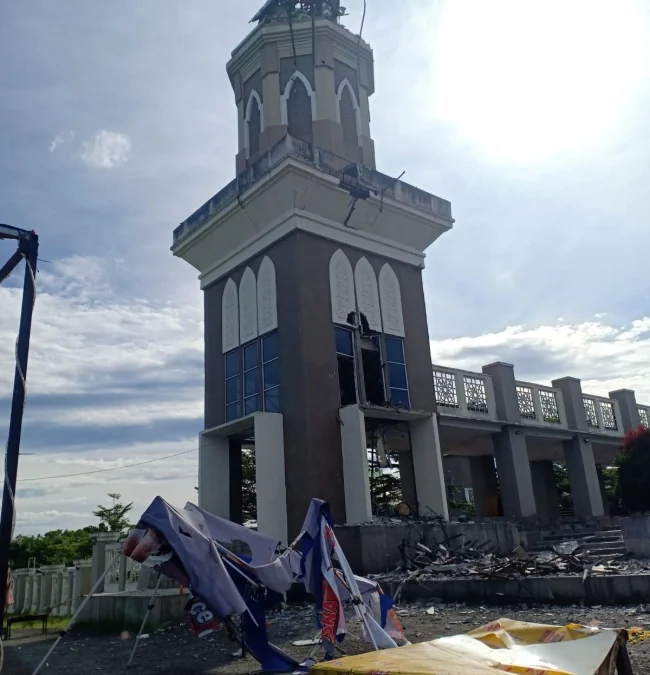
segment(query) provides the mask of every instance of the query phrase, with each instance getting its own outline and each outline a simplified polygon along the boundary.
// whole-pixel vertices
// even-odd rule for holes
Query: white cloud
[[[95,168],[112,168],[127,161],[131,148],[131,140],[124,134],[105,130],[101,130],[96,134],[92,140],[84,142],[81,157],[82,161],[89,166]]]
[[[59,146],[72,141],[75,135],[75,131],[71,130],[65,132],[61,132],[55,136],[50,145],[49,150],[50,153],[54,153]]]
[[[563,324],[533,327],[510,326],[501,331],[477,336],[431,341],[433,363],[479,371],[483,365],[499,360],[514,363],[517,377],[526,380],[533,376],[544,377],[546,383],[561,376],[574,376],[582,379],[583,390],[589,393],[607,396],[608,392],[622,388],[629,388],[636,391],[638,404],[650,405],[650,316],[633,321],[630,325],[621,327],[598,321],[587,322],[573,325]],[[526,358],[524,363],[517,364],[517,355]]]
[[[171,503],[182,506],[187,500],[196,502],[197,494],[194,488],[197,484],[198,457],[196,437],[170,443],[137,444],[117,449],[109,447],[90,452],[70,453],[50,453],[22,458],[19,466],[16,533],[31,534],[59,528],[74,529],[98,523],[92,512],[100,504],[110,504],[107,492],[121,493],[123,502],[134,502],[131,518],[135,521],[158,494]],[[119,467],[168,456],[188,450],[192,452],[148,464],[99,473],[63,478],[30,479]]]

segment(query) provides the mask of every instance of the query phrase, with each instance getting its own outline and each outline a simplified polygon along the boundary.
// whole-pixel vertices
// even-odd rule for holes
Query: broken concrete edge
[[[576,576],[529,577],[521,579],[438,579],[422,581],[410,580],[401,585],[398,603],[410,603],[420,600],[491,605],[536,604],[571,605],[582,604],[591,606],[598,605],[608,606],[650,604],[650,574],[635,575],[620,575],[584,578]],[[401,583],[393,580],[383,582],[378,579],[385,593],[395,596]]]

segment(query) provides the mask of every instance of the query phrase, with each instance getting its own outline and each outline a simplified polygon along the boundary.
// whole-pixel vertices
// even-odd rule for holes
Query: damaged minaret
[[[242,519],[242,449],[255,449],[258,530],[286,541],[296,535],[312,497],[328,500],[337,522],[362,523],[372,518],[369,458],[392,456],[399,465],[403,500],[422,515],[447,513],[437,425],[422,275],[425,249],[453,225],[449,202],[375,170],[375,148],[370,131],[369,97],[374,93],[373,55],[370,46],[339,23],[345,10],[336,0],[268,1],[253,19],[258,24],[235,50],[227,66],[238,110],[238,148],[235,178],[175,230],[172,251],[199,270],[205,303],[205,428],[200,437],[199,504],[213,513],[237,521]]]

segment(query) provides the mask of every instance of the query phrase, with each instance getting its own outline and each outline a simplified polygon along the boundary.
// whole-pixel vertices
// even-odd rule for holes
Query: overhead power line
[[[48,480],[54,479],[88,475],[93,474],[118,470],[131,468],[148,464],[168,459],[195,452],[199,448],[194,448],[192,449],[169,455],[152,459],[120,466],[75,473],[55,475],[21,479],[20,482]]]

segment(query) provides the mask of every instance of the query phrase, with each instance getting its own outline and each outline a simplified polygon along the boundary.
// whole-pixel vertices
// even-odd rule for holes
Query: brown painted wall
[[[336,521],[344,523],[345,515],[340,429],[338,420],[339,396],[337,364],[331,315],[329,264],[332,254],[341,247],[347,255],[353,267],[364,252],[302,232],[294,232],[247,263],[256,274],[264,254],[275,263],[278,298],[278,335],[280,359],[280,392],[284,422],[289,538],[297,534],[310,501],[314,496],[329,501]],[[418,268],[390,261],[400,282],[406,334],[405,350],[412,408],[434,412],[435,408],[429,344],[421,272]],[[227,279],[222,279],[205,290],[205,385],[206,429],[224,422],[223,356],[221,345],[221,297]],[[378,256],[364,253],[377,274],[386,260]],[[228,275],[239,284],[245,265]]]

